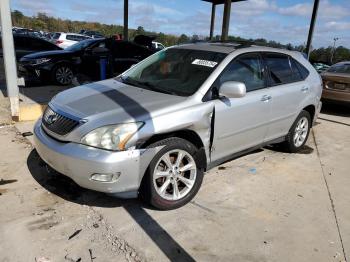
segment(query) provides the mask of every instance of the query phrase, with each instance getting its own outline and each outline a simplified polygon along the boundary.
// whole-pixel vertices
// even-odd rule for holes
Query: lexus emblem
[[[58,117],[56,116],[58,115],[52,115],[48,116],[47,120],[47,124],[51,125],[52,124],[56,122]]]

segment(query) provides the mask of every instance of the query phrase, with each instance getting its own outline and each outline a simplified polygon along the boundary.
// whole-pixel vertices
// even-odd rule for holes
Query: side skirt
[[[274,139],[273,139],[273,140],[262,143],[258,145],[244,150],[230,155],[226,157],[216,160],[208,164],[206,171],[208,171],[213,168],[219,165],[228,161],[236,159],[253,151],[261,148],[268,145],[273,144],[280,143],[285,141],[285,136]]]

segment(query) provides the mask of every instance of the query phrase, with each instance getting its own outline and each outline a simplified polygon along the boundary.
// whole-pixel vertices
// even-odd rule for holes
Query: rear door
[[[300,112],[300,108],[309,93],[310,87],[306,81],[302,81],[308,76],[297,67],[304,67],[291,57],[287,55],[279,53],[266,53],[263,55],[269,74],[268,80],[269,91],[271,98],[271,121],[265,141],[269,141],[286,135],[297,116]]]
[[[232,61],[218,78],[214,84],[216,88],[226,81],[236,81],[245,83],[247,90],[246,96],[239,98],[226,98],[222,97],[214,100],[215,106],[214,137],[211,157],[213,161],[225,158],[235,153],[255,146],[263,142],[266,135],[270,118],[270,111],[271,107],[270,103],[268,90],[266,88],[266,78],[265,69],[260,55],[256,53],[250,53],[239,56]]]
[[[75,35],[67,34],[66,37],[66,39],[62,41],[64,41],[62,45],[64,49],[65,48],[66,48],[78,42],[77,36]]]

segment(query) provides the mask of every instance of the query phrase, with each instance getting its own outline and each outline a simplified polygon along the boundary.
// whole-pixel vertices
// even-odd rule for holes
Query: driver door
[[[216,81],[214,85],[219,88],[223,82],[230,81],[236,81],[245,83],[247,91],[246,96],[239,98],[231,98],[221,97],[215,100],[215,117],[213,143],[211,157],[211,161],[221,160],[233,154],[252,147],[258,145],[263,142],[267,132],[270,118],[271,104],[269,97],[269,92],[266,86],[266,76],[264,66],[260,54],[254,53],[249,53],[237,57],[230,63]]]
[[[84,74],[89,77],[93,80],[100,80],[100,57],[97,55],[93,53],[93,49],[97,47],[106,47],[106,43],[105,41],[101,41],[85,49],[82,54],[81,59],[82,60],[80,68],[80,73]]]

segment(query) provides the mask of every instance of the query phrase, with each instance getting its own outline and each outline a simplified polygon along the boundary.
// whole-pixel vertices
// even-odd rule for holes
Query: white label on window
[[[213,68],[214,67],[217,65],[217,62],[205,60],[197,59],[195,59],[192,63],[192,64],[204,66]]]

